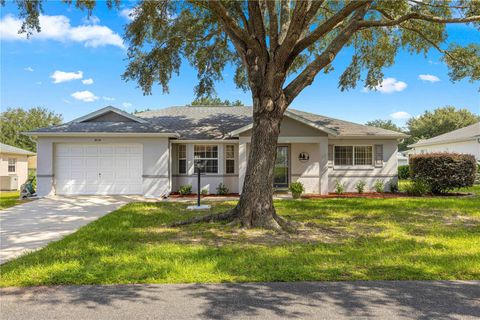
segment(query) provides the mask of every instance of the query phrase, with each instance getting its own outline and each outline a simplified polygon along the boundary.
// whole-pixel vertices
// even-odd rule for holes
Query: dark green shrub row
[[[405,180],[410,178],[409,169],[409,165],[400,165],[402,166],[398,166],[398,178],[401,180]]]
[[[436,194],[450,191],[457,188],[472,186],[475,180],[476,170],[476,161],[473,155],[449,153],[432,153],[410,156],[410,178],[415,181],[423,181],[428,185],[431,192]]]

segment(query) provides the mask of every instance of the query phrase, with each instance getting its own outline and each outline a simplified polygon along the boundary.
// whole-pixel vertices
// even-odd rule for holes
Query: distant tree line
[[[61,124],[63,120],[61,115],[48,110],[47,108],[38,107],[29,109],[17,108],[10,108],[5,111],[0,113],[0,142],[9,145],[34,152],[36,152],[36,140],[33,138],[22,133],[28,131],[40,128]]]
[[[366,125],[405,133],[409,135],[399,146],[399,151],[403,151],[408,149],[408,145],[415,143],[422,139],[428,139],[445,133],[471,125],[480,121],[480,116],[478,116],[466,109],[457,109],[452,106],[444,106],[431,111],[426,111],[418,117],[412,117],[407,120],[405,129],[398,126],[390,120],[385,120],[379,119],[367,122]]]

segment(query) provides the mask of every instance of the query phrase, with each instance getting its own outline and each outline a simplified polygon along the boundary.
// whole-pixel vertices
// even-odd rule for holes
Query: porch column
[[[238,177],[239,188],[238,186],[239,193],[242,193],[243,185],[245,177],[248,158],[247,160],[247,143],[248,139],[244,138],[240,138],[239,140],[238,157],[239,161],[238,162],[238,173],[239,179]]]
[[[328,137],[320,137],[319,149],[320,153],[319,169],[320,183],[319,182],[320,188],[320,194],[324,194],[322,195],[328,194],[329,189],[328,164]]]

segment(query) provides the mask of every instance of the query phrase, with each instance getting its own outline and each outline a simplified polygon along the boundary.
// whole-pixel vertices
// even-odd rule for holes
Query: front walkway
[[[0,289],[0,306],[3,320],[14,319],[153,319],[290,319],[478,319],[480,315],[480,281],[358,281],[350,282],[241,283],[219,284],[78,286],[66,286]]]
[[[62,197],[57,196],[44,198],[5,209],[0,211],[0,264],[19,256],[25,252],[42,248],[50,242],[57,240],[75,231],[82,226],[87,224],[135,199],[134,197],[114,196],[92,196]]]

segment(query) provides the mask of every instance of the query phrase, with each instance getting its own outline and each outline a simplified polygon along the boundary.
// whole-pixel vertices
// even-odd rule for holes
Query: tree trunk
[[[237,215],[243,227],[259,227],[271,229],[280,229],[282,224],[283,220],[276,215],[273,201],[274,163],[275,165],[277,141],[280,131],[280,125],[283,117],[282,106],[276,105],[265,108],[265,105],[272,104],[271,98],[266,97],[264,98],[254,99],[254,117],[249,156],[243,188],[241,196],[236,208]]]

